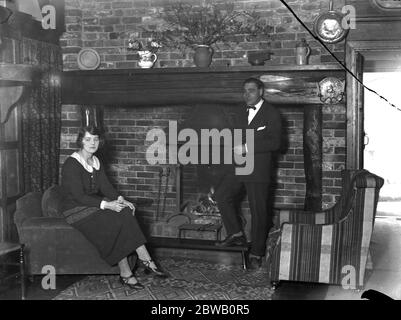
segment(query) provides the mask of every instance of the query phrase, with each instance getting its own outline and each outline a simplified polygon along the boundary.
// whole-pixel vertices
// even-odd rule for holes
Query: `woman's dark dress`
[[[102,200],[116,200],[119,195],[108,179],[101,163],[99,170],[93,169],[92,173],[88,172],[78,160],[72,157],[68,157],[62,167],[62,185],[65,195],[65,199],[62,204],[62,211],[66,218],[67,222],[80,231],[97,249],[101,257],[112,266],[131,254],[140,246],[144,244],[146,240],[131,209],[127,207],[119,213],[108,209],[102,210],[100,206]]]

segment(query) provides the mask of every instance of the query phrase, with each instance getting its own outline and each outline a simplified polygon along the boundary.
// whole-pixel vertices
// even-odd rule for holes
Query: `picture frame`
[[[346,0],[346,5],[350,5],[354,7],[356,11],[356,22],[377,21],[377,22],[390,21],[397,21],[401,20],[401,1],[395,0]]]
[[[372,3],[377,7],[382,10],[396,10],[401,12],[401,1],[397,0],[371,0]]]

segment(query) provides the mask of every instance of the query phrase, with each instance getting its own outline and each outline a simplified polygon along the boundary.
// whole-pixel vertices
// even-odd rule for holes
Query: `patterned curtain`
[[[61,50],[59,46],[32,40],[23,40],[24,60],[28,60],[31,63],[40,66],[42,71],[40,79],[32,86],[32,90],[29,97],[22,107],[22,148],[23,168],[24,190],[26,192],[35,191],[42,192],[52,185],[58,183],[59,169],[59,161],[61,118],[61,88],[57,76],[62,70],[62,61]]]

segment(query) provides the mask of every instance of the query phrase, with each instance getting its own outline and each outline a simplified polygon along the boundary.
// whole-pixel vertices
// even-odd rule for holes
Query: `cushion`
[[[46,217],[57,217],[64,218],[63,214],[61,213],[59,209],[64,197],[61,187],[57,185],[53,185],[44,192],[42,199],[42,208],[43,216]]]

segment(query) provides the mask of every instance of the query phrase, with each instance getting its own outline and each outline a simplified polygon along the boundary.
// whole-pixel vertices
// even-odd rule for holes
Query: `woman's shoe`
[[[157,268],[157,267],[153,260],[143,260],[139,259],[139,260],[144,267],[145,268],[144,270],[145,274],[149,274],[152,273],[156,276],[160,278],[167,278],[168,276],[167,274]],[[151,266],[151,265],[152,261],[155,266],[153,269]]]
[[[129,280],[135,276],[125,277],[120,276],[119,279],[120,283],[127,286],[131,289],[137,290],[141,290],[145,288],[144,285],[142,285],[138,280],[135,284],[129,283]]]

